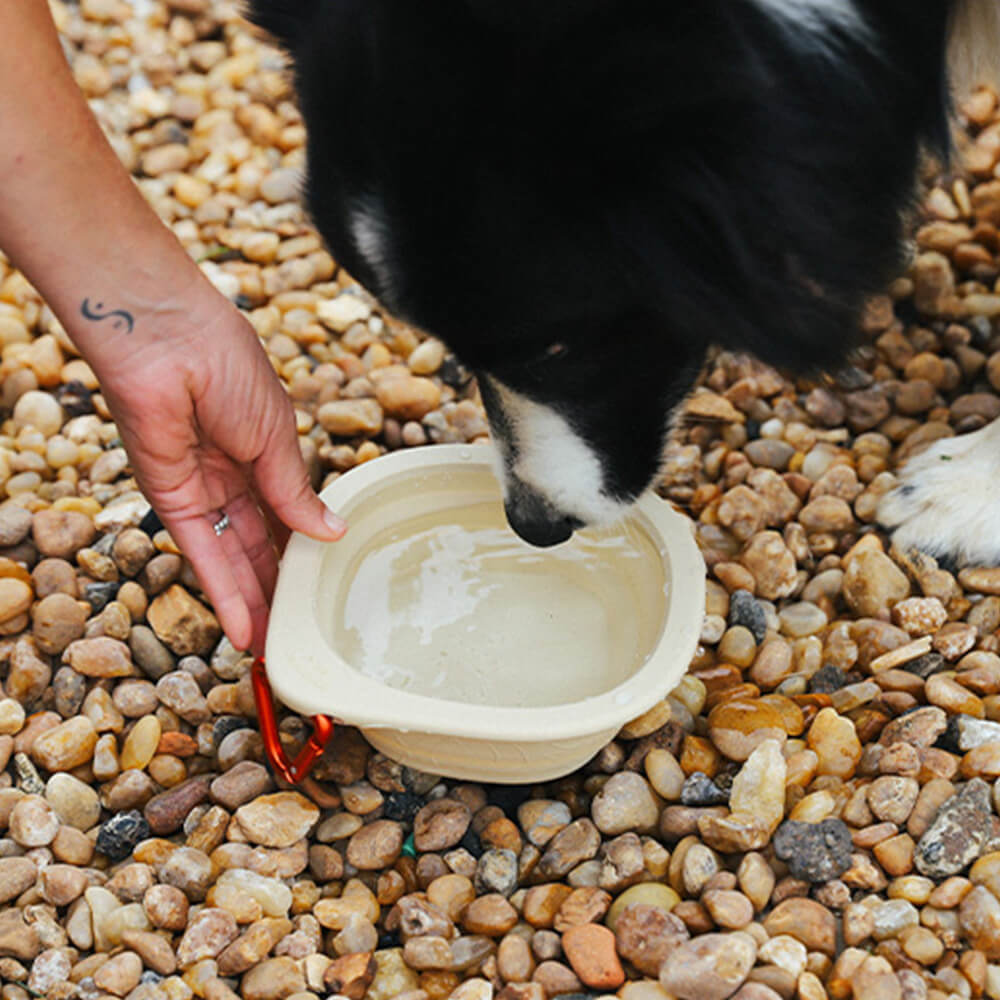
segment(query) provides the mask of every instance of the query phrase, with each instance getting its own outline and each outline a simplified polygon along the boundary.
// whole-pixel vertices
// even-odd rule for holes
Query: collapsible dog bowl
[[[591,757],[627,722],[650,708],[678,683],[696,647],[704,608],[704,565],[687,521],[654,495],[642,499],[624,523],[612,529],[582,531],[560,546],[540,551],[521,541],[507,526],[489,447],[441,445],[391,453],[348,472],[323,491],[322,500],[350,524],[346,536],[332,545],[294,534],[283,557],[272,608],[266,649],[267,676],[276,697],[298,712],[358,726],[376,749],[409,766],[448,777],[510,783],[545,780],[570,772]],[[325,721],[311,752],[317,752],[330,726]]]

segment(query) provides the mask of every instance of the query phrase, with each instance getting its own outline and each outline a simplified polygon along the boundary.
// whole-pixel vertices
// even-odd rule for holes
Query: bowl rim
[[[643,714],[672,690],[686,671],[699,640],[704,610],[705,566],[689,519],[674,511],[668,502],[648,492],[638,500],[630,516],[640,520],[660,554],[670,553],[665,565],[666,615],[657,645],[636,673],[604,693],[556,705],[520,707],[479,705],[404,691],[369,677],[347,663],[321,633],[315,611],[317,587],[312,587],[308,601],[302,598],[301,581],[317,579],[330,544],[294,532],[284,553],[272,603],[266,646],[267,673],[275,696],[288,707],[307,715],[322,714],[356,727],[410,731],[481,740],[512,740],[541,746],[550,740],[573,738],[616,727]],[[441,444],[391,452],[363,464],[338,478],[319,494],[324,503],[334,511],[390,478],[416,470],[431,471],[457,465],[496,468],[493,447],[480,445]],[[306,649],[306,645],[324,650],[321,658]],[[316,677],[328,678],[327,683],[317,689]],[[436,718],[447,706],[447,719]]]

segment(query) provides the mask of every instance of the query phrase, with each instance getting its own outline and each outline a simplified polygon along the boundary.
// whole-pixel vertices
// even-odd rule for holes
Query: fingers
[[[270,534],[268,522],[252,496],[246,492],[226,504],[225,511],[230,520],[231,529],[237,537],[244,557],[250,564],[265,600],[269,602],[276,582],[278,569],[276,545]],[[223,537],[224,547],[232,541]]]
[[[174,539],[189,558],[203,588],[226,634],[237,649],[250,649],[256,654],[262,653],[267,621],[268,607],[264,587],[258,573],[273,586],[277,558],[268,540],[272,568],[266,565],[266,555],[256,540],[261,532],[267,538],[260,513],[255,512],[260,529],[254,527],[246,507],[239,499],[229,506],[229,527],[217,534],[212,525],[219,518],[217,513],[181,518],[165,518],[165,524]],[[250,540],[248,549],[241,532]]]
[[[268,444],[254,464],[254,479],[259,494],[280,521],[290,529],[301,532],[320,541],[334,541],[342,537],[347,529],[346,523],[326,507],[311,488],[293,425],[289,420],[275,430]]]

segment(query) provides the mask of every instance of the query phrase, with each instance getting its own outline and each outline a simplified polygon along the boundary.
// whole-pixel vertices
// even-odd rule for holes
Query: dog
[[[698,3],[627,0],[250,0],[249,16],[289,52],[307,133],[306,204],[334,256],[394,314],[442,339],[476,375],[499,457],[507,518],[520,537],[537,546],[557,545],[582,525],[615,521],[656,481],[671,424],[713,344],[803,372],[836,366],[850,349],[863,301],[897,273],[905,257],[905,218],[915,199],[922,156],[948,154],[951,115],[949,61],[974,73],[975,53],[1000,44],[996,0],[702,0]],[[929,529],[911,525],[925,507],[912,489],[886,516],[911,540]],[[961,538],[945,544],[963,553]]]

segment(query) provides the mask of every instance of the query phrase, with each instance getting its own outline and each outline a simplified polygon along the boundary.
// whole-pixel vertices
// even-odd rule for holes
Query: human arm
[[[44,0],[6,0],[0,7],[0,33],[9,43],[0,67],[0,246],[38,289],[97,375],[143,491],[192,564],[229,637],[238,648],[261,649],[278,559],[268,526],[275,521],[323,540],[336,540],[345,529],[312,492],[298,447],[291,406],[253,330],[237,309],[212,286],[146,202],[117,159],[74,83]],[[212,527],[224,510],[232,527],[217,536]]]

